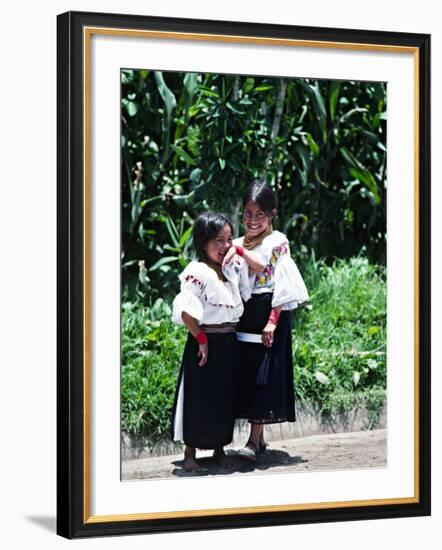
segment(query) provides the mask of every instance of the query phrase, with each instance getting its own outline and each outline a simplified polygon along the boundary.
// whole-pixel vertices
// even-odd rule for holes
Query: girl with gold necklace
[[[288,241],[284,234],[273,229],[272,222],[276,213],[276,197],[270,186],[263,182],[255,181],[247,188],[243,203],[243,214],[244,236],[233,241],[234,245],[224,258],[223,266],[234,260],[235,246],[243,247],[247,251],[253,251],[265,266],[258,274],[249,270],[249,282],[251,297],[245,304],[244,311],[236,328],[239,345],[240,380],[239,417],[247,418],[251,424],[249,439],[239,453],[242,458],[255,462],[257,455],[266,450],[263,434],[264,424],[295,421],[295,400],[291,338],[291,311],[310,299],[301,275],[291,256]]]

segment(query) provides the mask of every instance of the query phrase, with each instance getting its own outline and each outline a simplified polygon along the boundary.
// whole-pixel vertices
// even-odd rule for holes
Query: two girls
[[[233,242],[231,223],[221,214],[203,214],[197,219],[194,229],[194,244],[200,261],[192,261],[180,276],[181,290],[173,302],[173,318],[175,322],[185,324],[189,331],[177,385],[172,422],[172,438],[185,442],[184,470],[191,471],[200,469],[195,457],[195,448],[214,449],[214,455],[220,464],[225,465],[224,446],[232,441],[235,416],[248,418],[251,425],[249,440],[239,454],[244,458],[255,462],[258,453],[265,451],[263,428],[264,424],[295,420],[290,310],[308,300],[308,294],[301,276],[290,255],[286,236],[272,228],[272,221],[276,213],[275,195],[267,184],[255,182],[247,189],[244,200],[243,222],[246,235]]]

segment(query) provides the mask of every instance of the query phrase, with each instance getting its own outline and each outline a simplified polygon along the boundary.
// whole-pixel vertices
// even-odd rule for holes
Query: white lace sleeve
[[[201,323],[203,319],[203,305],[201,299],[205,286],[205,283],[202,271],[198,267],[198,262],[191,262],[179,277],[181,282],[181,286],[180,291],[173,301],[172,319],[174,323],[184,325],[181,316],[184,311]]]
[[[276,258],[274,276],[274,291],[272,301],[273,308],[283,305],[282,310],[291,310],[296,308],[301,304],[309,300],[309,296],[303,279],[294,261],[291,257],[287,242],[287,245],[278,249],[275,253]]]

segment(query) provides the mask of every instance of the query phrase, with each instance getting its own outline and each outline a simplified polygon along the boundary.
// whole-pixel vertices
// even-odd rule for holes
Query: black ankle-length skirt
[[[260,343],[239,341],[240,371],[240,392],[239,417],[248,418],[250,422],[266,424],[289,421],[295,421],[295,396],[293,372],[293,362],[291,334],[292,328],[290,311],[281,311],[274,337],[273,345],[269,348]],[[245,310],[237,328],[237,332],[260,335],[267,323],[271,310],[272,293],[253,294],[251,298],[245,305]]]
[[[187,445],[202,449],[214,449],[229,444],[233,438],[234,420],[238,413],[239,379],[239,355],[238,344],[235,331],[228,333],[207,333],[208,341],[208,362],[200,368],[198,354],[199,347],[194,337],[189,333],[185,347],[178,379],[172,415],[172,440],[182,441]]]

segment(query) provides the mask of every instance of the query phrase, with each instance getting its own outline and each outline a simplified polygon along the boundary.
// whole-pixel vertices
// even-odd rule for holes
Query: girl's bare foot
[[[213,457],[221,468],[227,468],[229,465],[229,461],[227,456],[225,453],[223,448],[219,448],[221,449],[215,449],[213,453]]]
[[[195,450],[186,448],[184,455],[183,469],[187,472],[191,472],[193,471],[200,470],[201,468],[197,462],[195,456]]]

